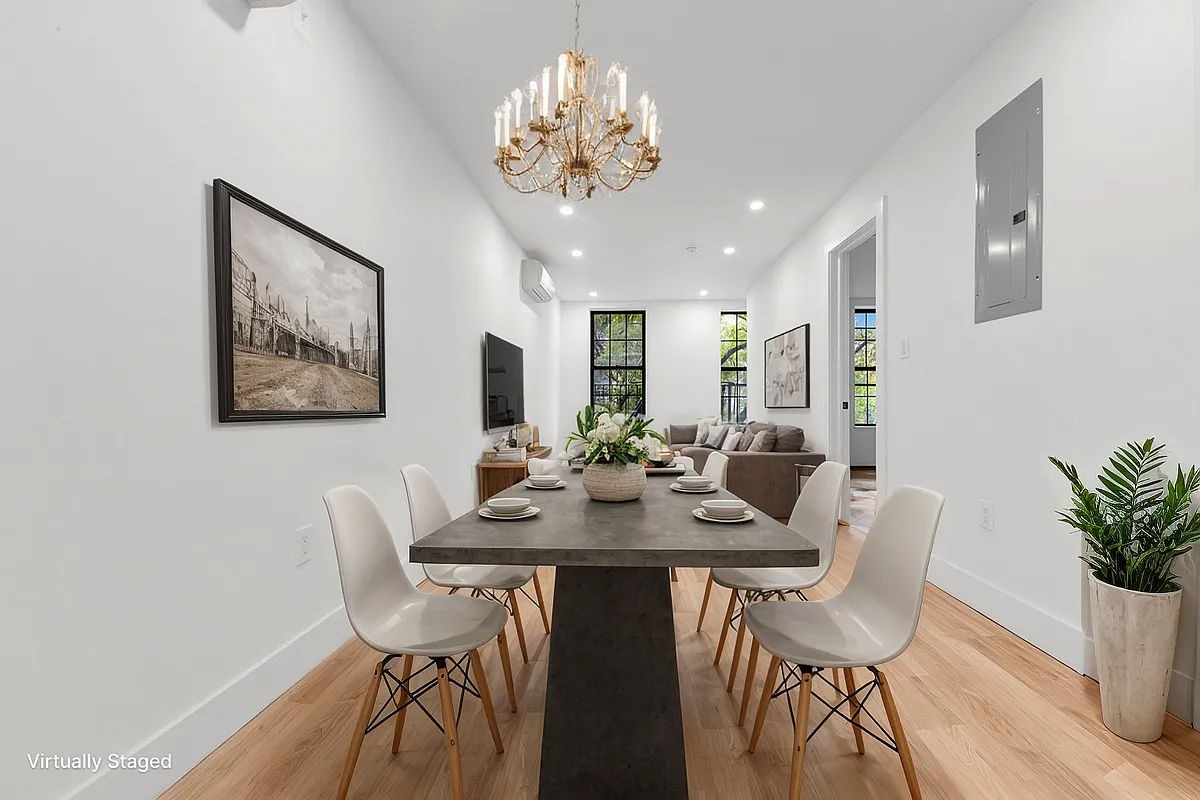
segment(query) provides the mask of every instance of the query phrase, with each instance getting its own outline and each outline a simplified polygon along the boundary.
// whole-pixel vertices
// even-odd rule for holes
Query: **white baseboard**
[[[1092,640],[1083,630],[943,559],[934,557],[930,564],[929,581],[969,606],[1076,671],[1094,678],[1097,674]],[[1186,722],[1192,723],[1194,683],[1193,677],[1174,671],[1168,697],[1168,711]]]
[[[103,770],[63,796],[60,800],[151,800],[155,798],[305,675],[353,635],[343,608],[339,606],[204,700],[188,712],[128,752],[129,756],[172,756],[172,769],[140,773],[134,770]]]
[[[929,572],[929,581],[1011,632],[1075,670],[1083,674],[1091,646],[1082,629],[935,555],[931,561]]]

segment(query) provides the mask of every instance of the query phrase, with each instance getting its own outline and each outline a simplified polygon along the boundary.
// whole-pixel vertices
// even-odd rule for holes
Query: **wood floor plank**
[[[1200,733],[1170,718],[1163,739],[1149,746],[1121,741],[1102,726],[1096,685],[933,586],[928,589],[917,638],[908,652],[887,667],[925,798],[996,800],[1170,800],[1200,797]],[[343,646],[162,795],[161,800],[324,800],[333,796],[359,704],[378,655],[355,640]],[[746,754],[750,725],[737,727],[741,680],[732,695],[725,692],[728,655],[718,670],[711,664],[728,593],[715,586],[704,627],[694,631],[708,570],[681,567],[673,595],[691,800],[781,800],[786,796],[793,733],[785,702],[771,703],[757,753]],[[495,711],[507,752],[497,756],[477,701],[466,703],[460,727],[463,776],[467,800],[523,800],[536,797],[549,646],[539,624],[527,631],[530,663],[514,663],[518,713],[499,702]],[[390,725],[366,737],[350,791],[349,800],[438,799],[449,796],[449,778],[441,733],[419,712],[409,714],[400,753],[392,756]],[[868,737],[865,755],[857,754],[850,726],[833,719],[810,741],[804,779],[806,800],[908,797],[897,755]],[[812,598],[829,597],[846,584],[862,538],[844,527],[830,578],[811,592]],[[495,644],[480,650],[493,695],[504,685]],[[539,569],[548,606],[553,606],[553,569]],[[885,713],[877,696],[866,706],[881,720]],[[814,700],[810,722],[815,726],[824,707]],[[759,691],[767,659],[760,658],[755,691]],[[827,686],[814,687],[831,698]]]

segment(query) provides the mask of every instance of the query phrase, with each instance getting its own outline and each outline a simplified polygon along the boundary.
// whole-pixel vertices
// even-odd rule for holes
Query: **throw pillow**
[[[720,450],[730,452],[736,452],[744,433],[734,430],[727,434]]]
[[[774,448],[776,452],[799,452],[803,450],[805,439],[805,435],[803,429],[794,426],[780,425],[776,429],[776,440]]]
[[[754,439],[748,450],[750,452],[771,452],[775,444],[775,435],[774,431],[768,430],[761,430],[755,434]]]
[[[740,452],[747,452],[754,440],[756,434],[752,432],[747,428],[743,431],[738,443],[737,450]]]
[[[703,417],[697,419],[697,427],[696,436],[693,442],[694,446],[701,446],[705,445],[709,435],[711,427],[718,422],[718,418],[714,417]]]
[[[766,430],[775,431],[776,427],[774,424],[761,422],[752,422],[747,425],[748,431],[755,435],[761,431]]]
[[[728,430],[728,425],[711,425],[708,436],[703,445],[713,449],[720,449]]]

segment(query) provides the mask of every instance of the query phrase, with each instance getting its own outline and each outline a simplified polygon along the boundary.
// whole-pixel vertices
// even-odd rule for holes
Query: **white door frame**
[[[850,295],[847,254],[872,236],[876,236],[876,298],[877,320],[876,336],[877,354],[876,381],[877,385],[876,449],[877,495],[880,500],[886,497],[887,453],[887,397],[889,385],[887,378],[887,276],[886,220],[887,200],[886,196],[880,198],[875,215],[828,252],[829,286],[829,343],[828,364],[829,418],[829,456],[833,461],[850,464],[850,381],[841,379],[847,374],[851,356]],[[843,506],[848,507],[848,495]]]

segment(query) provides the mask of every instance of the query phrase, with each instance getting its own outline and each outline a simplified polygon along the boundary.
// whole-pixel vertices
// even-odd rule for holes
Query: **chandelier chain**
[[[580,23],[579,23],[581,0],[575,0],[575,28],[574,49],[577,53],[579,49]]]

